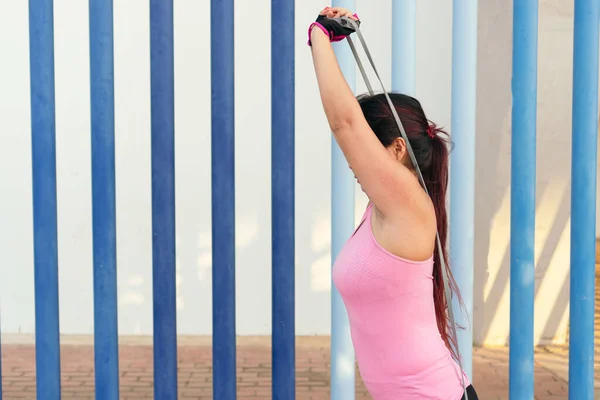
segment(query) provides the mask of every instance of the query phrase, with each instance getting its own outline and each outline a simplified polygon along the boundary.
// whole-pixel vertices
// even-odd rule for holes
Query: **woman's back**
[[[369,391],[375,400],[400,399],[461,399],[463,392],[460,369],[453,359],[438,330],[433,295],[433,257],[423,262],[416,262],[405,260],[392,254],[379,245],[372,233],[371,222],[373,207],[369,206],[358,229],[348,241],[336,259],[333,274],[334,284],[342,296],[349,316],[352,338],[361,375]]]

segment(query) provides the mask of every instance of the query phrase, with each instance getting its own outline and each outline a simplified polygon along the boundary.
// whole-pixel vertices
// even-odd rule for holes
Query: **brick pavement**
[[[238,345],[237,359],[238,371],[237,377],[238,399],[271,399],[270,349],[268,338],[240,338]],[[328,338],[297,338],[297,400],[329,399],[329,353]],[[211,350],[209,339],[181,339],[178,351],[179,365],[178,383],[180,399],[212,399],[211,366]],[[120,375],[121,399],[153,398],[153,380],[152,347],[144,343],[134,345],[123,340],[120,350]],[[35,356],[33,344],[3,344],[2,352],[4,400],[30,398],[35,398]],[[61,353],[62,396],[67,399],[94,399],[93,348],[88,343],[62,345]],[[508,354],[506,349],[475,348],[474,353],[474,383],[481,399],[490,400],[508,399]],[[536,353],[535,378],[535,392],[537,400],[550,400],[567,399],[568,388],[564,373],[564,365],[567,361],[567,352],[561,348],[541,348]],[[356,400],[371,399],[357,373]],[[563,365],[563,370],[556,370],[557,365]]]

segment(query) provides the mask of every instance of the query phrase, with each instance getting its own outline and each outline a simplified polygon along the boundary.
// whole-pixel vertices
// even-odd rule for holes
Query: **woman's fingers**
[[[340,7],[327,7],[321,11],[320,15],[324,15],[328,18],[333,18],[348,17],[352,19],[357,20],[357,19],[350,10]]]

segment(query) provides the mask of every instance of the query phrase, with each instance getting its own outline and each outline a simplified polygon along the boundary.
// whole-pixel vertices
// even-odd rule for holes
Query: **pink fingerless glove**
[[[316,21],[310,24],[308,31],[308,45],[311,46],[311,33],[314,28],[317,27],[323,31],[329,38],[331,42],[338,42],[343,40],[352,33],[355,31],[341,25],[337,22],[332,19],[326,17],[322,15],[319,15]],[[356,13],[354,16],[359,24],[361,23]]]

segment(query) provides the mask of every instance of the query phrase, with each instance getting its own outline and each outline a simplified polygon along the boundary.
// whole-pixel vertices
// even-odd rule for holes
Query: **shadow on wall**
[[[512,8],[498,2],[492,2],[479,9],[478,87],[477,154],[476,167],[476,192],[478,197],[475,212],[476,230],[475,245],[474,344],[503,345],[508,344],[510,312],[510,167],[512,40]],[[540,4],[538,66],[537,170],[535,252],[535,319],[534,337],[535,343],[563,343],[566,339],[569,297],[570,168],[572,16],[571,5],[547,1]]]

